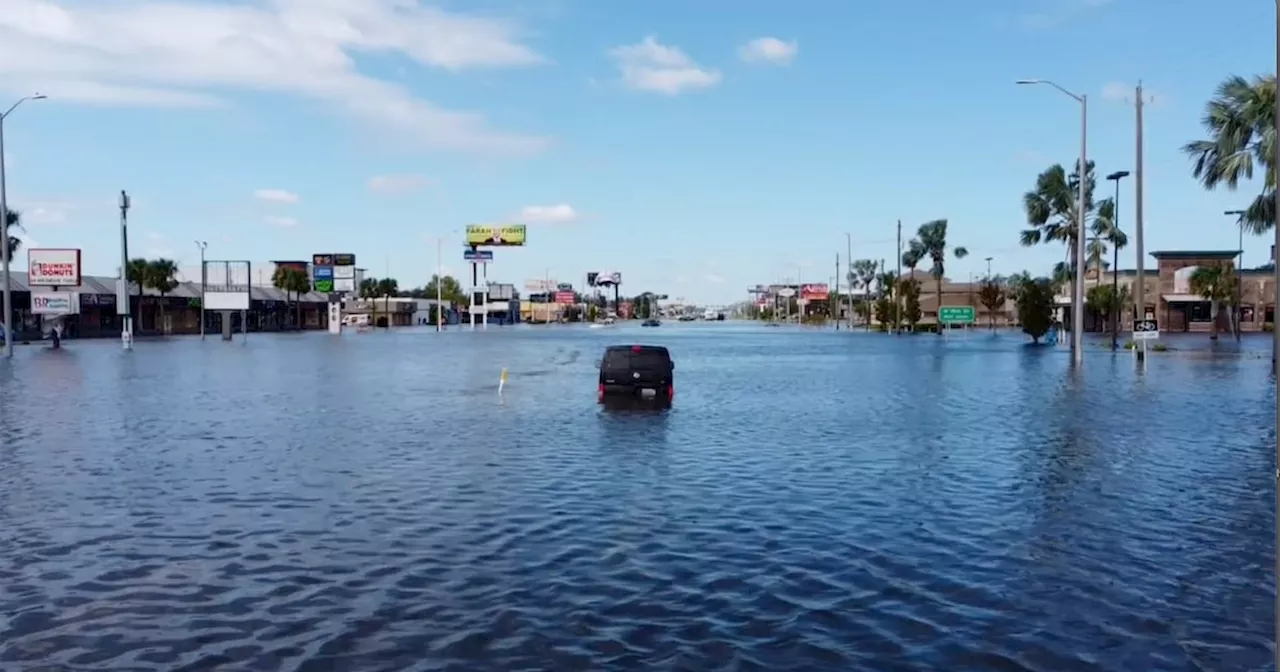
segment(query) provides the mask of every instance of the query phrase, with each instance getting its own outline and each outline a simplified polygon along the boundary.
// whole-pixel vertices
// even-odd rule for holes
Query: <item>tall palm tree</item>
[[[866,311],[866,324],[868,331],[870,328],[872,307],[870,299],[870,285],[874,282],[879,269],[878,263],[870,258],[853,261],[848,276],[849,284],[853,289],[864,289],[863,301]]]
[[[944,219],[938,219],[926,223],[920,226],[917,232],[917,236],[912,242],[918,242],[924,254],[931,262],[930,274],[935,280],[937,306],[936,310],[940,312],[942,301],[942,282],[945,272],[945,260],[949,251],[957,259],[962,259],[968,255],[967,247],[959,246],[949,249],[947,238],[948,221]],[[942,334],[941,324],[937,333]]]
[[[132,283],[136,289],[137,302],[132,306],[126,306],[122,309],[128,312],[133,317],[134,325],[141,326],[141,311],[144,289],[149,286],[148,281],[150,270],[150,262],[144,258],[134,258],[128,262],[126,269],[126,279],[128,283]],[[123,310],[117,306],[117,311]]]
[[[10,259],[13,259],[21,246],[21,239],[12,234],[15,231],[23,231],[20,212],[12,209],[8,209],[5,214],[9,229],[8,246]]]
[[[1218,329],[1219,307],[1225,303],[1230,305],[1235,298],[1235,276],[1226,265],[1216,264],[1214,265],[1197,267],[1188,280],[1191,292],[1197,294],[1210,301],[1211,323],[1211,333],[1210,338],[1215,341],[1218,337]]]
[[[1256,167],[1263,170],[1264,180],[1261,191],[1247,208],[1240,221],[1245,229],[1255,234],[1266,233],[1275,225],[1274,199],[1275,179],[1273,160],[1276,149],[1275,123],[1276,105],[1276,80],[1274,75],[1256,76],[1251,80],[1233,75],[1219,84],[1213,98],[1207,103],[1201,121],[1210,138],[1187,143],[1182,150],[1194,161],[1193,174],[1208,191],[1224,186],[1230,191],[1236,191],[1241,180],[1252,179]]]
[[[1066,262],[1068,269],[1068,278],[1074,277],[1077,235],[1080,176],[1078,167],[1069,174],[1061,164],[1054,164],[1039,175],[1034,188],[1024,194],[1023,201],[1029,227],[1021,232],[1020,243],[1028,247],[1040,244],[1062,244],[1066,246]],[[1104,233],[1114,219],[1114,206],[1109,198],[1095,204],[1093,198],[1096,182],[1093,162],[1087,162],[1085,174],[1085,208],[1086,226],[1096,237],[1085,250],[1090,263],[1096,264],[1106,256],[1107,249]]]
[[[166,312],[165,306],[167,294],[177,288],[180,283],[175,279],[178,270],[175,262],[169,259],[159,258],[148,262],[144,277],[145,286],[155,290],[160,296],[159,312],[161,320],[163,326]]]

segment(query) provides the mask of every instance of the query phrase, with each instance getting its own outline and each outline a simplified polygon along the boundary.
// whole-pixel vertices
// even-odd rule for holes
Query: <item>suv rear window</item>
[[[630,346],[625,348],[611,348],[607,350],[603,367],[612,370],[662,370],[669,369],[671,365],[669,355],[665,348],[645,347],[638,352],[634,351]]]

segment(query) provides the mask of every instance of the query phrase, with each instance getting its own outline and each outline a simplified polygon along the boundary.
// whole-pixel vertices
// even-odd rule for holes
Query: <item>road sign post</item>
[[[1159,336],[1158,322],[1154,319],[1145,319],[1133,321],[1132,336],[1134,340],[1144,342],[1150,340],[1157,340]]]
[[[976,321],[976,312],[974,307],[970,306],[939,306],[938,319],[939,329],[946,330],[951,324],[973,325]]]

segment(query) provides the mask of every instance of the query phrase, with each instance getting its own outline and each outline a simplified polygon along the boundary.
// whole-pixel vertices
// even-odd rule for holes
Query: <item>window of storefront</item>
[[[1211,306],[1209,302],[1197,302],[1187,304],[1186,312],[1188,317],[1188,321],[1194,323],[1204,323],[1212,321]]]

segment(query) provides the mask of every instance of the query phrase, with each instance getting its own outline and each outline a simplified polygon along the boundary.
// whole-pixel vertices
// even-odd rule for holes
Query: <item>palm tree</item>
[[[865,305],[866,325],[870,331],[871,321],[871,305],[869,287],[874,282],[879,269],[878,263],[871,259],[863,259],[854,261],[850,268],[847,279],[852,290],[864,289],[863,304]]]
[[[15,230],[20,231],[24,230],[21,223],[21,215],[19,211],[8,209],[5,214],[7,219],[7,225],[9,229],[8,246],[10,259],[13,259],[21,246],[21,239],[12,234]]]
[[[272,283],[274,287],[286,293],[286,302],[293,301],[295,308],[295,328],[302,329],[300,294],[310,291],[310,281],[305,271],[300,269],[286,266],[277,266],[273,274]]]
[[[942,282],[945,272],[945,262],[948,251],[951,251],[956,259],[962,259],[968,255],[968,250],[961,245],[949,250],[947,238],[948,221],[944,219],[938,219],[926,223],[920,226],[917,232],[917,236],[912,242],[918,242],[919,247],[932,263],[930,273],[935,281],[937,306],[936,310],[940,313],[942,302]],[[941,324],[937,333],[942,334]]]
[[[149,286],[148,279],[150,271],[150,262],[144,258],[134,258],[128,262],[126,269],[126,281],[136,286],[136,305],[123,307],[133,318],[135,325],[141,325],[140,319],[144,288]]]
[[[1241,180],[1252,179],[1256,166],[1264,172],[1264,186],[1240,219],[1241,226],[1255,234],[1266,233],[1275,225],[1274,199],[1275,179],[1273,160],[1275,149],[1276,80],[1274,75],[1257,76],[1250,80],[1234,75],[1219,84],[1213,98],[1206,104],[1202,123],[1210,139],[1188,142],[1182,150],[1194,160],[1193,174],[1208,191],[1224,185],[1229,191],[1236,191]]]
[[[158,258],[148,263],[145,271],[144,280],[146,286],[156,291],[160,296],[160,308],[161,324],[164,325],[165,311],[165,299],[168,293],[173,291],[179,284],[175,277],[178,269],[174,261],[162,258]]]
[[[1024,246],[1058,243],[1066,246],[1066,271],[1055,269],[1054,284],[1061,279],[1070,280],[1074,278],[1076,255],[1080,177],[1078,168],[1068,175],[1061,164],[1054,164],[1038,176],[1034,189],[1025,193],[1023,199],[1029,227],[1021,232],[1020,243]],[[1096,267],[1101,267],[1100,261],[1106,257],[1106,233],[1114,219],[1114,207],[1109,198],[1095,204],[1093,197],[1096,181],[1093,162],[1087,162],[1085,174],[1085,209],[1086,225],[1096,237],[1086,248],[1086,255]]]
[[[1198,267],[1189,278],[1189,285],[1192,292],[1201,296],[1211,302],[1211,333],[1210,338],[1215,341],[1218,337],[1219,306],[1224,303],[1230,304],[1233,300],[1235,295],[1234,283],[1236,278],[1226,265],[1217,264]]]

